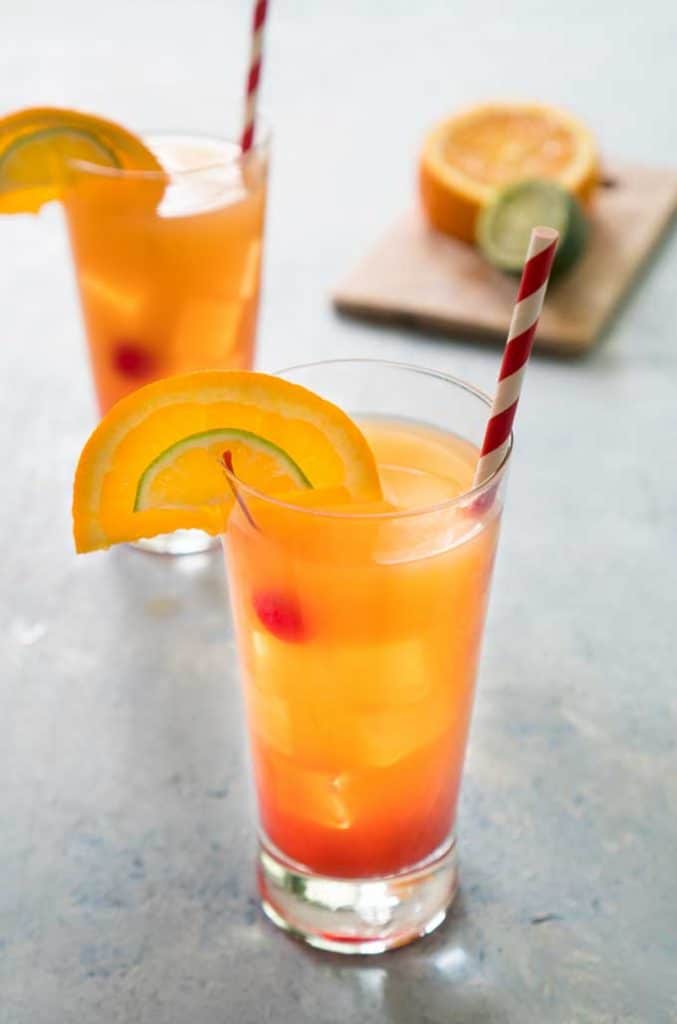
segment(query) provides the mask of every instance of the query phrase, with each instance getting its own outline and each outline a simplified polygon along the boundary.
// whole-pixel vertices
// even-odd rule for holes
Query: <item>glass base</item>
[[[220,546],[219,538],[210,535],[200,530],[179,530],[172,533],[131,542],[129,546],[137,550],[155,554],[175,556],[197,554],[214,550]]]
[[[382,878],[344,880],[310,874],[260,841],[258,857],[258,883],[264,912],[275,925],[318,949],[344,954],[378,954],[406,944],[433,931],[443,922],[457,890],[458,874],[455,839],[426,860],[407,872]]]

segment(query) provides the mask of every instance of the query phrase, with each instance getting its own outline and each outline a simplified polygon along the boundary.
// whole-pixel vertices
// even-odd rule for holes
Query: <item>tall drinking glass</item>
[[[159,160],[163,171],[132,171],[76,162],[64,203],[98,403],[101,415],[127,393],[154,379],[199,369],[250,369],[253,364],[260,280],[269,147],[269,136],[263,130],[253,148],[243,155],[238,142],[182,135],[156,135],[145,140]],[[211,540],[196,531],[184,532],[141,545],[175,553],[205,549]]]
[[[486,607],[503,500],[508,458],[485,484],[473,490],[472,478],[491,400],[475,388],[442,374],[394,364],[347,360],[294,368],[281,374],[337,403],[359,422],[376,456],[386,501],[343,509],[324,494],[319,505],[294,505],[262,495],[234,479],[242,502],[234,507],[225,544],[260,818],[259,883],[264,911],[276,923],[320,948],[345,952],[381,952],[429,932],[443,920],[457,885],[455,818]]]

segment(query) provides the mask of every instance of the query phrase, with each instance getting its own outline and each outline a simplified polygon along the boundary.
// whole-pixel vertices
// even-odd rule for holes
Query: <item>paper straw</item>
[[[472,486],[479,486],[498,468],[506,454],[526,367],[531,351],[559,238],[558,231],[548,227],[535,227],[532,232],[501,365],[496,392],[485,434]]]
[[[245,103],[243,123],[241,138],[241,153],[247,153],[252,146],[254,140],[256,123],[256,112],[259,84],[261,75],[263,40],[267,12],[268,0],[256,0],[253,12],[250,55],[245,93]]]

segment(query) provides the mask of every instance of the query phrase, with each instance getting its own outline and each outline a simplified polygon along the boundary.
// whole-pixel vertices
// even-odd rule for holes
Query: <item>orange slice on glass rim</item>
[[[441,231],[470,242],[474,241],[477,215],[494,197],[500,188],[527,179],[546,179],[555,181],[585,203],[591,196],[599,179],[599,161],[595,139],[586,126],[573,116],[556,108],[534,103],[486,103],[460,112],[436,125],[424,141],[419,167],[420,194],[425,213],[432,226]]]
[[[48,201],[62,198],[78,162],[97,165],[117,170],[162,172],[161,164],[141,139],[114,122],[92,115],[61,108],[27,108],[0,118],[0,213],[36,212]]]
[[[368,502],[381,500],[380,482],[373,454],[357,426],[342,410],[299,385],[261,373],[230,371],[203,371],[162,379],[137,390],[116,404],[91,435],[80,457],[74,484],[73,516],[76,550],[85,552],[181,529],[197,528],[214,535],[225,532],[234,497],[223,464],[224,451],[229,451],[238,481],[267,495],[307,494],[308,488],[325,489],[335,498]]]

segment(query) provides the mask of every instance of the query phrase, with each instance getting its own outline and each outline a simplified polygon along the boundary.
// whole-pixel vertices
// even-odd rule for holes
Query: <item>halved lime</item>
[[[477,243],[487,260],[502,271],[518,274],[522,270],[532,228],[539,225],[555,228],[560,233],[560,240],[552,273],[560,273],[570,268],[582,255],[587,241],[588,224],[579,201],[567,190],[555,182],[537,179],[519,182],[502,189],[484,209],[479,217],[477,229]]]
[[[233,428],[219,428],[191,434],[171,445],[158,455],[145,469],[138,482],[134,505],[135,512],[153,508],[181,507],[186,504],[185,494],[191,493],[191,502],[198,501],[205,504],[223,501],[224,483],[222,456],[226,448],[231,452],[235,469],[245,461],[248,477],[253,471],[258,479],[265,480],[267,493],[312,487],[310,480],[288,453],[273,442],[251,431]],[[200,494],[195,493],[197,482],[200,481]]]

